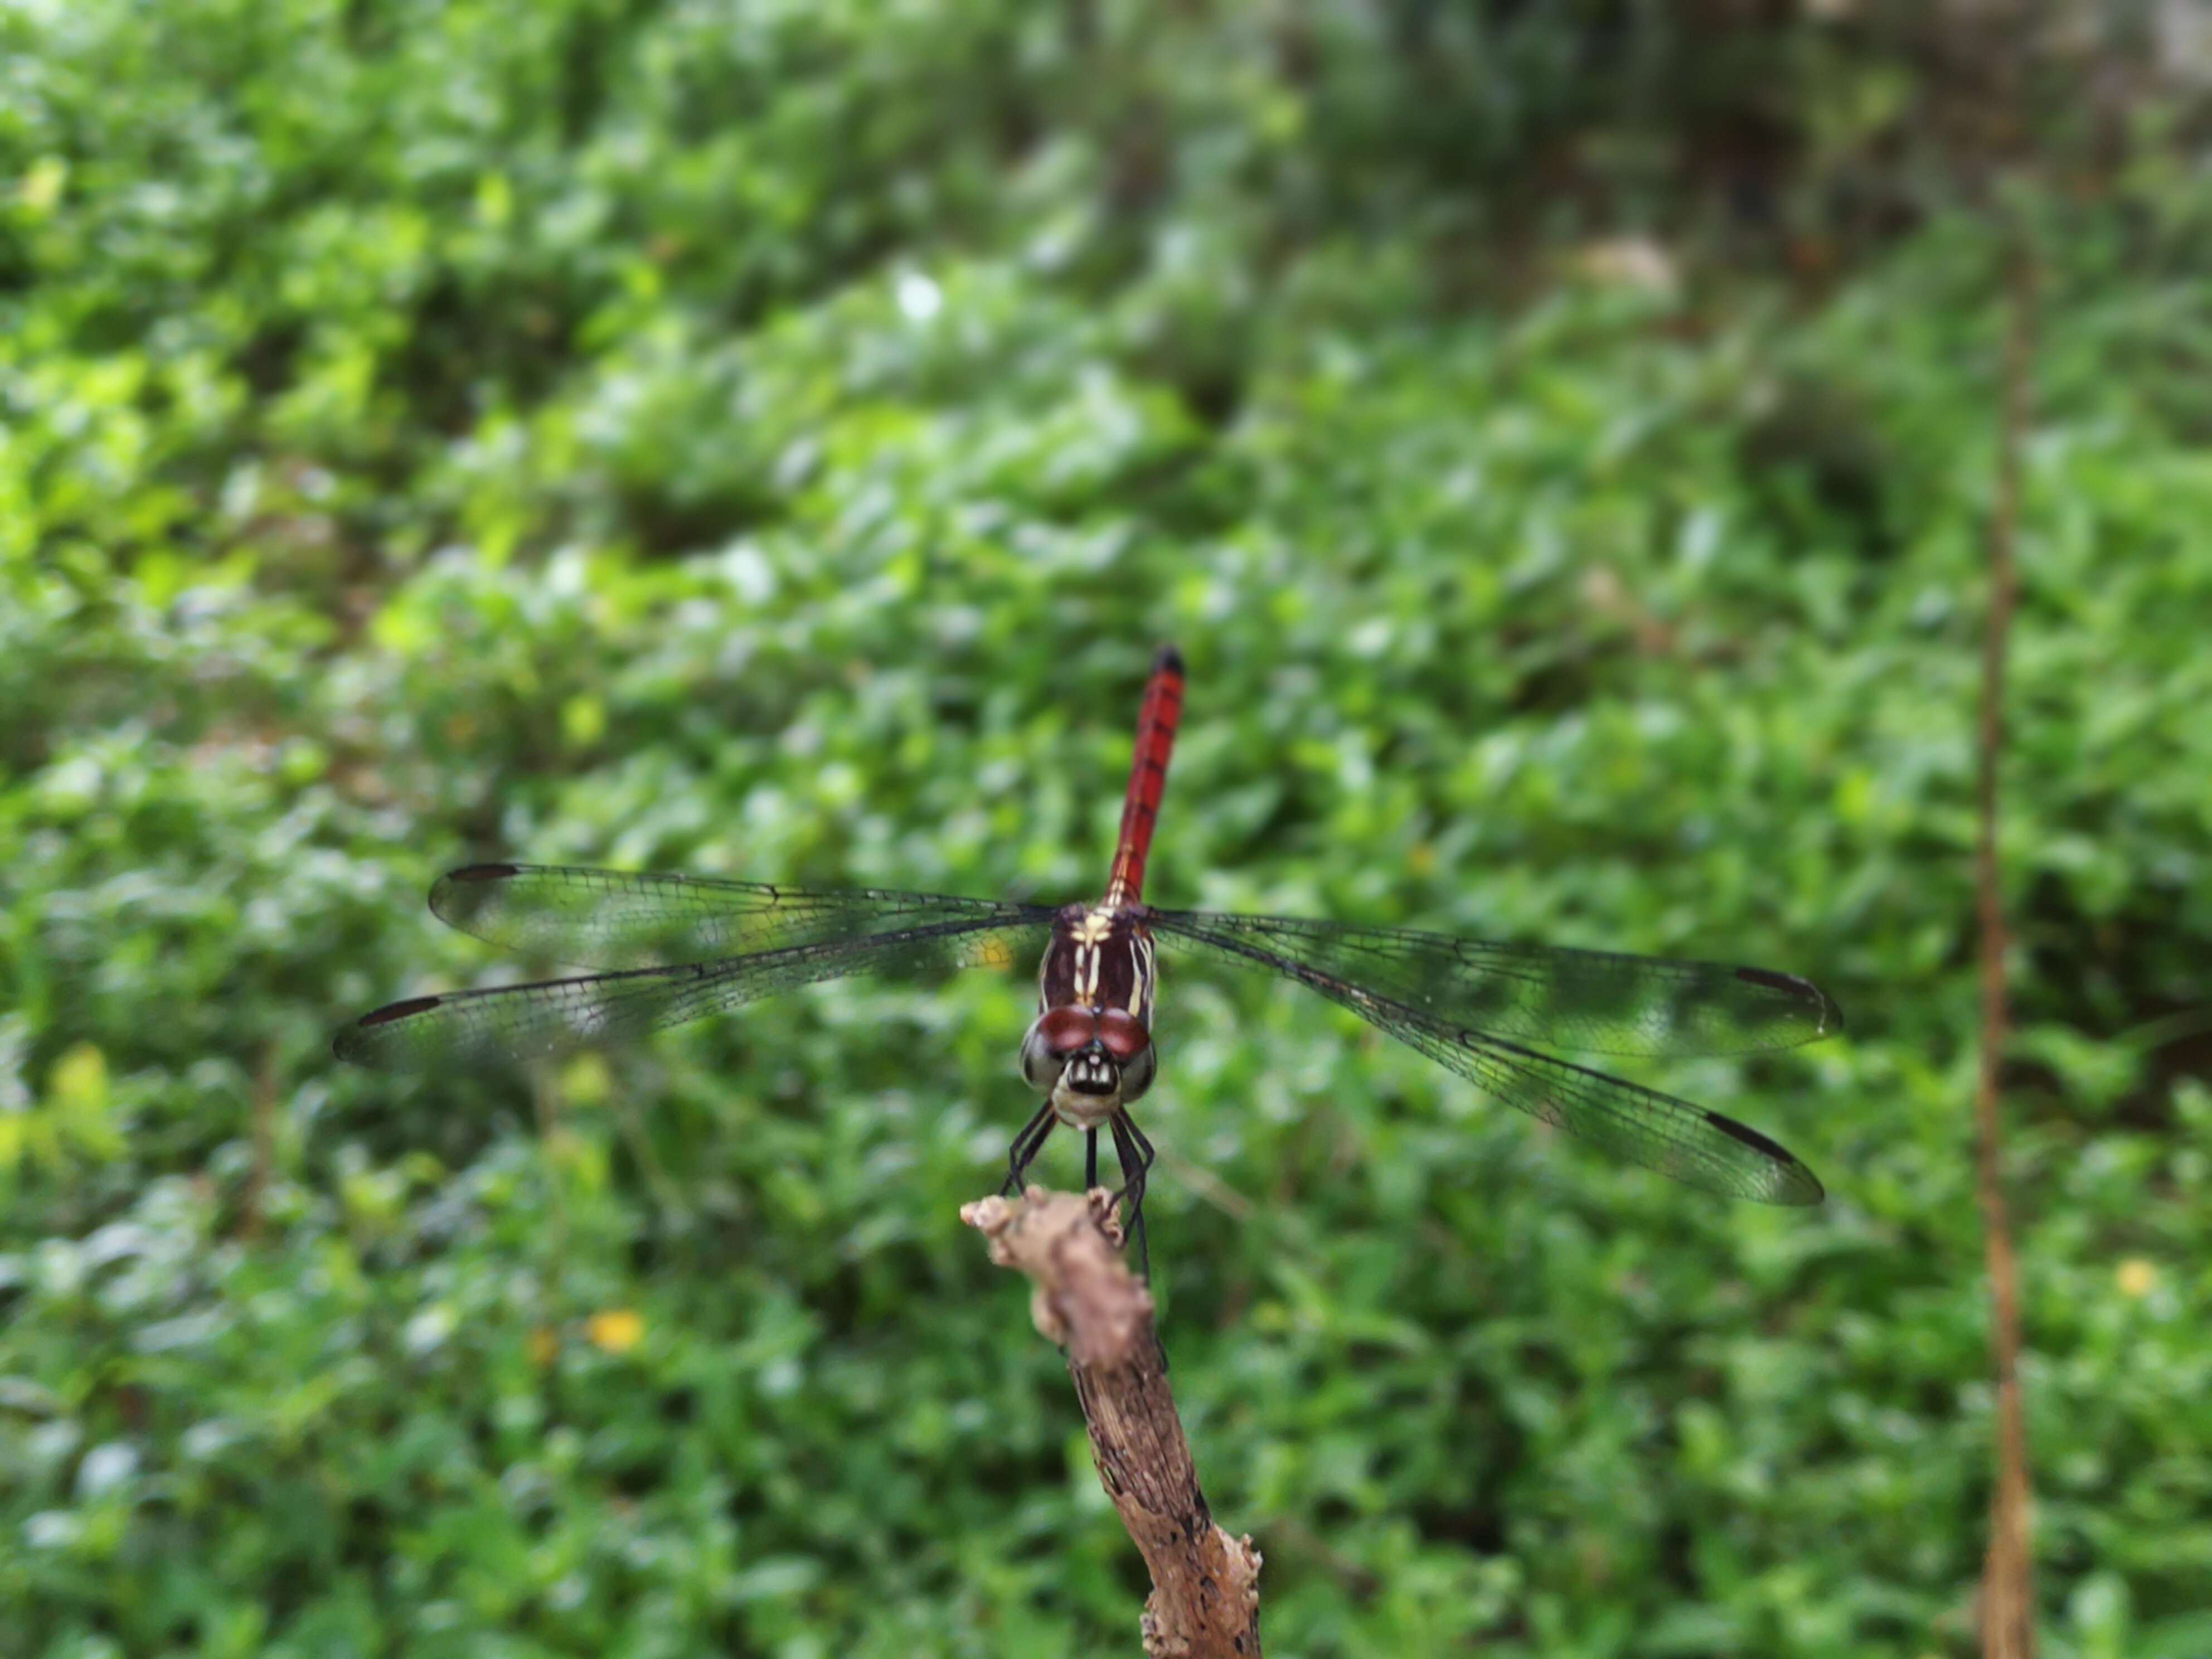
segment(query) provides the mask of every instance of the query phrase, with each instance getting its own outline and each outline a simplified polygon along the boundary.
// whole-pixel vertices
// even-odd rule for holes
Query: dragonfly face
[[[1019,1057],[1024,1080],[1048,1097],[1059,1121],[1072,1127],[1095,1130],[1150,1088],[1158,1065],[1149,1034],[1156,982],[1156,955],[1152,939],[1135,910],[1127,907],[1072,905],[1058,913],[1039,973],[1040,1014],[1025,1036]]]

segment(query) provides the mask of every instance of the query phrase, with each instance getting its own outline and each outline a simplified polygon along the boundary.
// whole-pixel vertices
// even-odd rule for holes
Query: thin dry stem
[[[2003,964],[2008,937],[1998,872],[1998,772],[2004,733],[2002,707],[2006,646],[2018,587],[2014,559],[2035,304],[2033,265],[2024,240],[2017,240],[2010,253],[1996,492],[1988,538],[1990,599],[1984,635],[1978,743],[1976,880],[1979,937],[1980,1046],[1976,1098],[1977,1187],[1984,1229],[1997,1407],[1997,1477],[1992,1496],[1990,1541],[1981,1590],[1984,1659],[2033,1659],[2034,1643],[2030,1512],[2032,1494],[2017,1362],[2020,1343],[2018,1272],[2001,1176],[2000,1073],[2009,1021]]]
[[[252,1100],[252,1152],[249,1170],[241,1201],[240,1235],[248,1241],[258,1240],[261,1234],[267,1190],[271,1181],[274,1159],[274,1123],[278,1087],[276,1047],[273,1043],[264,1047],[257,1071]]]
[[[1102,1188],[1080,1196],[1030,1187],[1018,1201],[992,1196],[962,1207],[962,1219],[985,1234],[993,1262],[1022,1271],[1032,1282],[1031,1316],[1040,1333],[1065,1349],[1103,1487],[1146,1562],[1154,1586],[1139,1624],[1147,1659],[1259,1659],[1259,1572],[1262,1559],[1249,1535],[1232,1539],[1212,1520],[1165,1376],[1150,1293],[1122,1261],[1112,1200]]]

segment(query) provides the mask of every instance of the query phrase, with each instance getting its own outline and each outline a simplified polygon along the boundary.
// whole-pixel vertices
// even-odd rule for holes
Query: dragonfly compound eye
[[[1048,1092],[1059,1083],[1070,1055],[1090,1047],[1096,1035],[1095,1023],[1089,1011],[1075,1006],[1064,1006],[1047,1011],[1033,1023],[1024,1040],[1020,1055],[1020,1072],[1026,1084],[1041,1092]]]
[[[1096,1018],[1089,1009],[1072,1005],[1053,1008],[1042,1014],[1031,1030],[1052,1052],[1063,1058],[1088,1046],[1099,1033]]]
[[[1049,1093],[1058,1083],[1066,1063],[1065,1057],[1054,1053],[1042,1036],[1038,1025],[1034,1024],[1024,1037],[1019,1054],[1019,1070],[1024,1083],[1038,1093]]]
[[[1124,1010],[1109,1007],[1097,1017],[1097,1028],[1098,1039],[1115,1060],[1125,1065],[1148,1047],[1149,1038],[1143,1024],[1133,1015]]]
[[[1121,1069],[1121,1097],[1125,1104],[1135,1101],[1147,1091],[1155,1076],[1158,1061],[1158,1049],[1147,1040],[1144,1047],[1132,1058],[1122,1063]]]

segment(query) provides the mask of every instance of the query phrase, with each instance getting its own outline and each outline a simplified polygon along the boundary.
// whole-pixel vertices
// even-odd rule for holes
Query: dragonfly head
[[[1019,1060],[1023,1077],[1031,1087],[1049,1097],[1068,1121],[1090,1128],[1104,1121],[1119,1106],[1137,1099],[1151,1085],[1156,1068],[1156,1054],[1144,1025],[1134,1015],[1118,1008],[1096,1010],[1073,1004],[1044,1010],[1024,1036]]]

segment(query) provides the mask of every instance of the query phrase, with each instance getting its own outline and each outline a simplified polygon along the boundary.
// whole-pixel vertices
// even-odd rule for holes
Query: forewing
[[[705,963],[840,940],[902,935],[915,928],[951,923],[975,927],[1022,921],[1046,914],[1036,907],[957,896],[866,889],[814,892],[765,884],[680,875],[499,863],[469,866],[442,877],[433,885],[429,902],[434,914],[455,928],[526,957],[586,967],[616,969]]]
[[[1190,915],[1156,914],[1151,919],[1153,928],[1239,965],[1266,968],[1310,987],[1523,1112],[1625,1159],[1708,1193],[1779,1204],[1809,1205],[1821,1201],[1824,1189],[1810,1170],[1772,1139],[1726,1116],[1652,1090],[1533,1051],[1509,1040],[1462,1025],[1267,950],[1248,935],[1212,932]]]
[[[856,973],[912,975],[974,966],[1003,966],[1042,946],[1049,929],[1049,915],[1009,922],[984,919],[935,922],[891,934],[798,945],[713,962],[642,969],[408,999],[378,1009],[340,1030],[333,1047],[339,1059],[381,1070],[427,1070],[538,1057],[634,1039],[653,1030],[721,1012],[777,992]]]
[[[1372,991],[1441,1025],[1574,1051],[1621,1055],[1720,1054],[1788,1048],[1840,1031],[1843,1016],[1829,996],[1806,980],[1761,969],[1538,946],[1486,943],[1414,931],[1352,927],[1304,920],[1152,910],[1152,926],[1215,945],[1218,955],[1249,948],[1289,973],[1293,967]]]

